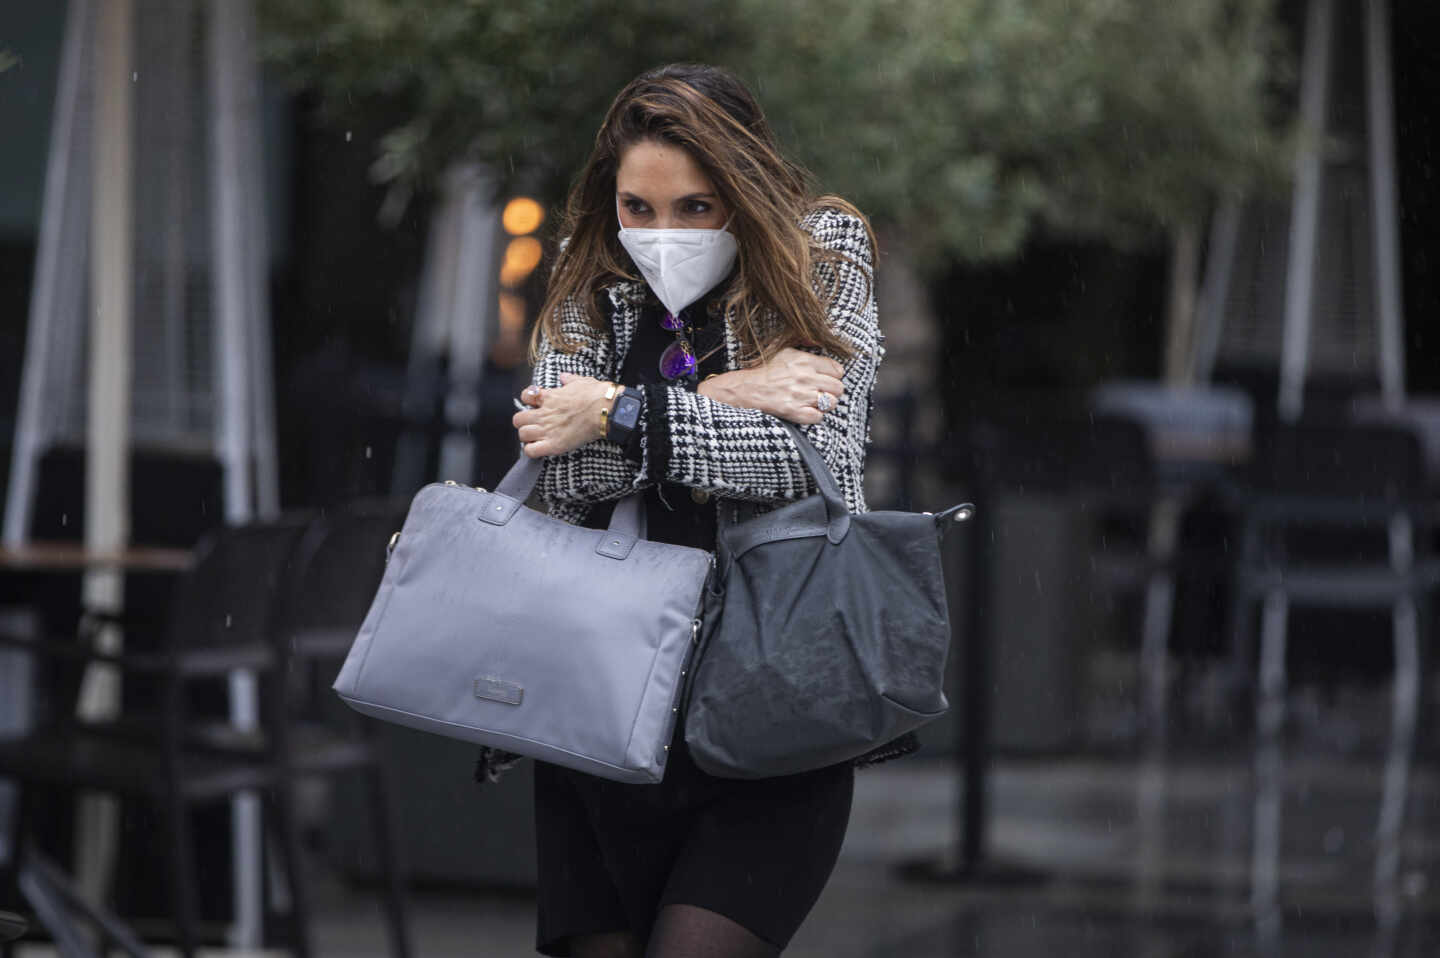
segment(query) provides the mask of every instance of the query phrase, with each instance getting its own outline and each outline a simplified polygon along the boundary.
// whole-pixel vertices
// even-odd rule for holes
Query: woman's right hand
[[[759,366],[732,371],[708,378],[697,389],[697,393],[732,406],[755,409],[797,424],[807,425],[821,422],[824,416],[817,404],[821,392],[831,396],[830,410],[835,409],[843,392],[842,380],[844,368],[835,360],[788,346]]]

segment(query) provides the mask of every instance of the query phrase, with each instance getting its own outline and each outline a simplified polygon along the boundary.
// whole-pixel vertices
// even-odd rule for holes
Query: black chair
[[[46,790],[70,794],[82,791],[141,796],[155,801],[164,814],[165,830],[158,843],[165,848],[176,940],[182,955],[194,955],[200,936],[190,812],[195,805],[251,792],[265,798],[265,817],[292,903],[294,952],[308,956],[304,886],[300,880],[298,834],[288,795],[276,786],[283,745],[270,739],[262,748],[247,747],[248,732],[238,732],[227,720],[198,721],[191,706],[236,670],[247,670],[259,676],[261,727],[275,727],[284,705],[280,683],[271,680],[279,663],[274,639],[276,614],[289,563],[309,520],[298,516],[282,521],[225,529],[206,537],[196,549],[195,564],[178,581],[171,612],[156,649],[103,655],[86,641],[6,639],[1,640],[79,670],[94,662],[109,664],[127,676],[127,687],[154,694],[128,695],[130,705],[117,720],[80,722],[71,702],[21,738],[0,742],[0,776],[20,785],[8,871],[57,942],[74,934],[70,918],[81,917],[96,925],[104,947],[115,946],[132,955],[145,954],[119,922],[75,897],[60,871],[49,864],[26,830],[26,821]],[[93,614],[88,621],[103,624],[107,617]],[[132,629],[144,624],[120,619]]]
[[[286,720],[280,772],[284,789],[300,778],[358,773],[366,788],[372,827],[372,839],[382,875],[392,954],[404,958],[410,954],[402,863],[398,848],[389,780],[375,722],[344,706],[330,689],[383,576],[389,539],[403,524],[407,504],[383,500],[353,502],[313,522],[300,544],[277,633],[286,679]]]
[[[1398,912],[1397,880],[1403,817],[1420,704],[1424,652],[1427,644],[1430,594],[1440,580],[1440,567],[1431,551],[1432,528],[1425,464],[1420,440],[1409,428],[1381,425],[1304,424],[1272,426],[1259,435],[1246,481],[1231,492],[1240,532],[1240,547],[1234,572],[1230,624],[1233,671],[1242,694],[1254,689],[1256,731],[1256,793],[1250,895],[1263,934],[1278,931],[1278,865],[1281,829],[1282,747],[1287,677],[1288,614],[1292,608],[1377,610],[1391,613],[1394,651],[1393,707],[1380,810],[1375,869],[1376,906],[1383,934]],[[1260,606],[1261,630],[1257,656],[1251,618]]]

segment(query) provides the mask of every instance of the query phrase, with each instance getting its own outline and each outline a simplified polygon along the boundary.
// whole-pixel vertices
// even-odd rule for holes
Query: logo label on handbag
[[[474,697],[518,706],[522,703],[524,691],[523,686],[489,676],[481,676],[474,679]]]

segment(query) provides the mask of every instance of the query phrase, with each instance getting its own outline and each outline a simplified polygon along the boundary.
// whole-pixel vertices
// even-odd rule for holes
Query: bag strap
[[[841,542],[848,531],[850,516],[846,503],[832,472],[822,456],[802,430],[795,424],[781,419],[782,424],[790,434],[799,452],[802,462],[815,482],[819,493],[825,502],[828,522],[827,538],[833,543]]]
[[[527,457],[523,453],[496,486],[494,491],[523,503],[528,499],[538,483],[543,460]],[[642,497],[638,491],[621,498],[615,505],[608,528],[612,532],[623,533],[638,539],[646,539],[647,532]]]

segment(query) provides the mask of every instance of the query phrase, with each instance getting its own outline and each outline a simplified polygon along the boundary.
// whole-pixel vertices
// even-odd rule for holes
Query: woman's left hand
[[[601,437],[599,411],[610,404],[604,397],[608,383],[589,377],[560,373],[560,388],[542,389],[532,386],[521,392],[521,401],[533,407],[516,413],[512,418],[525,455],[532,459],[563,454]]]

